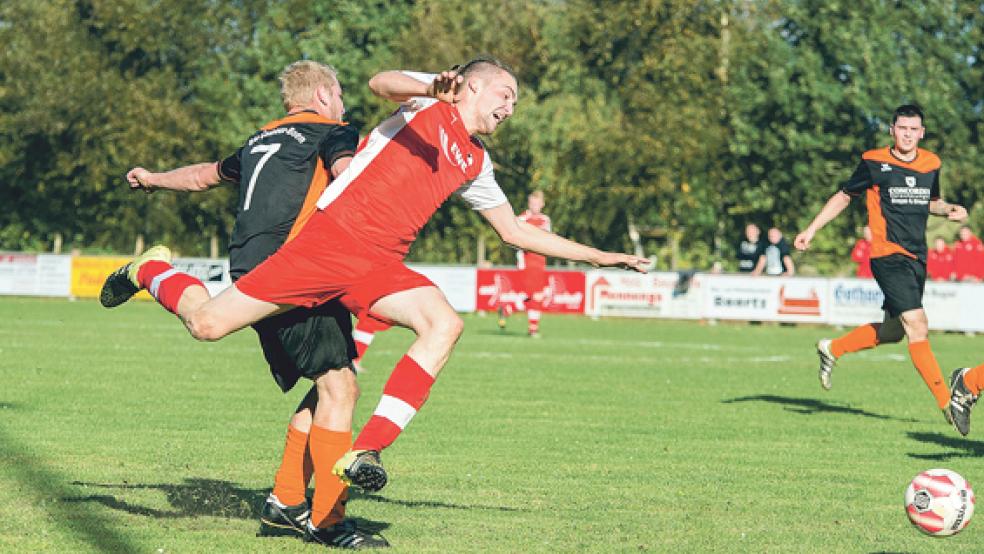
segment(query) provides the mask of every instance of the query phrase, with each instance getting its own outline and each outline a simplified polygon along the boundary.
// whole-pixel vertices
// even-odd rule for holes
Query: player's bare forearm
[[[946,217],[952,221],[964,221],[967,217],[967,211],[963,206],[946,202],[941,199],[931,200],[929,207],[929,212],[933,215],[941,217]]]
[[[815,234],[850,205],[851,197],[843,191],[839,191],[831,196],[820,211],[804,231],[799,234],[794,240],[794,245],[797,249],[806,250]]]
[[[161,189],[190,192],[207,190],[221,182],[217,162],[206,162],[182,167],[165,172],[155,173],[140,167],[134,168],[127,173],[126,178],[132,188],[150,191]]]
[[[399,71],[394,70],[377,73],[369,80],[369,86],[374,95],[396,102],[404,102],[413,97],[428,96],[428,84],[422,82]]]
[[[481,211],[482,215],[487,219],[502,239],[513,247],[547,256],[585,262],[595,266],[611,266],[627,268],[645,273],[650,264],[649,260],[635,256],[618,253],[606,252],[562,237],[519,220],[512,211],[508,203],[501,206]]]

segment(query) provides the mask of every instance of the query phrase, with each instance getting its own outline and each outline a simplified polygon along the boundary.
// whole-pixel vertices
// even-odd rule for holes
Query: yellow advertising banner
[[[99,256],[77,256],[72,258],[71,271],[71,284],[70,295],[80,298],[97,298],[105,280],[111,273],[121,266],[129,262],[133,258],[125,257]],[[150,295],[145,291],[141,291],[134,298],[145,300],[151,300]]]

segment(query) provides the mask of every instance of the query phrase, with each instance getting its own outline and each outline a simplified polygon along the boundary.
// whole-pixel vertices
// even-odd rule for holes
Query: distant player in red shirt
[[[432,75],[394,70],[377,74],[370,81],[370,89],[379,96],[401,103],[401,107],[374,130],[346,169],[316,202],[318,209],[294,238],[223,293],[204,303],[189,305],[186,298],[205,288],[174,269],[167,260],[138,258],[109,279],[130,282],[134,288],[147,288],[163,306],[179,316],[193,337],[200,340],[217,340],[260,319],[300,306],[314,306],[337,298],[359,317],[371,309],[374,315],[415,331],[416,339],[391,374],[375,412],[362,429],[351,450],[334,464],[334,474],[371,492],[381,489],[388,479],[378,453],[392,443],[421,408],[462,331],[463,323],[437,286],[402,263],[420,229],[452,194],[457,194],[485,218],[504,241],[519,249],[604,266],[617,266],[645,272],[649,261],[637,256],[602,251],[560,237],[519,220],[496,181],[490,156],[475,135],[488,135],[512,115],[518,92],[517,80],[508,67],[493,58],[479,58],[456,71]]]
[[[962,226],[958,233],[958,239],[953,246],[956,280],[966,282],[979,282],[984,279],[984,245],[979,238],[975,236],[968,226]]]
[[[526,310],[528,322],[528,335],[535,338],[539,338],[539,324],[544,296],[547,285],[546,264],[546,257],[537,253],[520,250],[517,253],[517,268],[522,270],[521,279],[525,296],[524,305]],[[517,216],[519,220],[548,232],[552,231],[550,217],[542,212],[545,203],[543,191],[535,190],[528,195],[528,209]],[[505,327],[505,319],[512,311],[512,305],[507,304],[499,306],[499,327]]]
[[[941,237],[936,237],[934,243],[934,247],[929,250],[927,257],[927,272],[930,279],[934,281],[949,281],[954,279],[955,275],[955,259],[953,250],[946,245],[945,240]]]
[[[851,257],[853,261],[857,264],[856,273],[856,277],[861,278],[873,278],[870,265],[871,243],[872,236],[870,227],[866,225],[863,228],[863,237],[857,240],[852,250]]]

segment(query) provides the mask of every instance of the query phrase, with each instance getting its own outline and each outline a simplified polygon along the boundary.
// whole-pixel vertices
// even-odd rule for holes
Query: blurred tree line
[[[0,249],[47,251],[59,235],[67,247],[92,252],[132,252],[136,235],[173,245],[185,255],[207,255],[213,235],[224,249],[233,221],[235,192],[222,188],[198,195],[132,193],[122,180],[127,169],[138,164],[155,171],[220,158],[236,149],[255,128],[282,114],[276,76],[289,61],[309,57],[338,67],[350,121],[366,132],[394,108],[371,95],[364,83],[378,70],[400,68],[436,71],[480,53],[492,53],[515,67],[522,85],[516,115],[488,141],[500,182],[519,211],[532,188],[544,188],[555,227],[562,234],[603,248],[655,254],[661,267],[706,268],[717,259],[729,268],[745,222],[780,226],[790,239],[852,171],[862,151],[889,143],[888,122],[894,106],[915,101],[927,110],[925,147],[942,155],[945,197],[972,207],[972,223],[979,232],[984,224],[984,146],[984,2],[947,0],[928,3],[876,0],[612,0],[602,3],[586,0],[401,0],[3,0],[0,13]],[[474,263],[481,241],[492,263],[510,263],[513,257],[478,217],[453,200],[426,227],[410,256],[414,261]],[[822,273],[842,269],[865,212],[858,204],[822,232],[800,263]]]

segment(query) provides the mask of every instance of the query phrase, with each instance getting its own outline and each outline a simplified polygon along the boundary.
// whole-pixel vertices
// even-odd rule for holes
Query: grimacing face
[[[492,134],[500,124],[512,115],[518,96],[518,85],[515,79],[507,71],[497,70],[477,75],[480,82],[480,88],[477,92],[476,106],[480,122],[476,132],[487,135]]]
[[[925,129],[923,127],[921,118],[917,116],[899,116],[891,129],[891,134],[895,140],[895,147],[901,154],[908,154],[912,152],[917,148],[919,141],[923,138]]]

